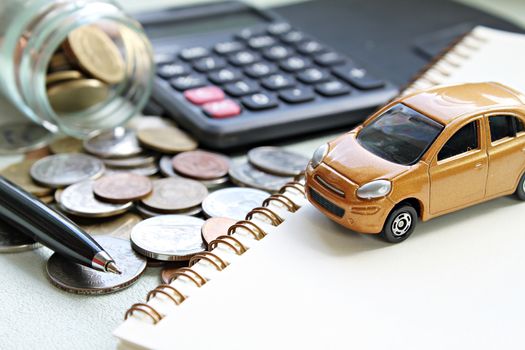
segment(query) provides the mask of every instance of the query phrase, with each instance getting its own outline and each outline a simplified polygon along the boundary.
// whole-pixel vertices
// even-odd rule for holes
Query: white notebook
[[[501,198],[419,224],[414,234],[405,242],[395,245],[385,243],[373,236],[358,234],[333,223],[304,200],[296,185],[284,189],[284,194],[303,207],[293,214],[293,205],[274,200],[268,202],[266,211],[253,214],[251,220],[261,231],[246,223],[232,234],[233,240],[225,239],[208,255],[195,259],[193,267],[167,286],[159,286],[148,301],[139,301],[127,319],[114,333],[119,339],[121,349],[322,349],[426,349],[525,349],[525,227],[524,223],[525,203],[511,197]],[[468,81],[498,81],[525,92],[525,70],[522,65],[525,54],[525,36],[479,27],[450,50],[461,52],[452,56],[445,55],[436,65],[442,72],[423,73],[408,90],[436,84]],[[277,226],[272,226],[278,218],[285,220]],[[468,43],[475,35],[477,46]],[[467,46],[470,54],[461,51]],[[443,63],[445,58],[453,63]]]

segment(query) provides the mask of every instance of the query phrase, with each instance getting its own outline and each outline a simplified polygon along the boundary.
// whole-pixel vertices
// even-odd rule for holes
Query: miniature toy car
[[[394,243],[403,241],[413,232],[419,218],[423,221],[498,197],[515,193],[519,199],[525,200],[525,96],[499,83],[470,83],[466,84],[439,87],[406,96],[390,103],[375,113],[360,126],[316,150],[306,170],[307,196],[310,202],[330,218],[343,226],[362,233],[381,234],[386,241]]]

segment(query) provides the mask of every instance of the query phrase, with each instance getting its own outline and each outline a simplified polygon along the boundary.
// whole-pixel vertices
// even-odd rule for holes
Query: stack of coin
[[[216,153],[209,152],[201,150],[194,150],[196,151],[191,151],[179,153],[171,159],[171,168],[174,170],[175,174],[200,181],[207,187],[212,188],[225,183],[229,180],[228,173],[230,166],[230,161],[226,156]]]
[[[94,107],[110,98],[111,87],[123,81],[125,77],[125,63],[118,47],[104,30],[94,25],[81,27],[71,32],[50,60],[46,80],[47,95],[51,106],[57,114],[67,114],[80,112]]]

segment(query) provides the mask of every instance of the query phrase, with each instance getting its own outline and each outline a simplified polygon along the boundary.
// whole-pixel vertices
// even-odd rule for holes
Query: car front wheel
[[[517,194],[518,198],[524,201],[525,201],[525,173],[521,178],[518,184],[518,187],[516,191],[516,196]]]
[[[405,204],[393,209],[386,221],[381,235],[384,240],[390,243],[398,243],[403,241],[411,235],[415,228],[418,218],[417,211],[411,205]]]

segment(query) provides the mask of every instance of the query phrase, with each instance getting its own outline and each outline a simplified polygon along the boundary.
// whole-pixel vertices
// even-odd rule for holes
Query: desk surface
[[[141,279],[136,284],[125,290],[114,294],[103,296],[83,296],[66,293],[54,287],[47,281],[45,273],[45,263],[51,253],[46,247],[32,252],[0,255],[0,273],[2,280],[0,287],[1,312],[0,337],[2,349],[64,349],[68,348],[83,349],[103,349],[114,348],[116,341],[110,334],[122,321],[125,310],[133,303],[144,299],[145,295],[160,282],[158,268],[149,268]],[[525,27],[525,16],[521,16],[525,11],[525,3],[519,0],[503,0],[496,2],[480,0],[462,0],[462,2],[474,5],[496,14],[504,16]],[[158,8],[169,5],[202,1],[170,0],[151,0],[147,2],[140,0],[120,1],[130,11],[135,11]],[[334,135],[326,135],[321,137],[297,143],[285,143],[285,147],[297,151],[309,156],[316,146],[327,140],[332,139]],[[280,0],[252,0],[251,3],[267,6],[293,2]],[[7,115],[14,117],[15,113],[0,100],[1,121],[7,119]],[[0,160],[0,167],[19,160],[18,156],[2,156]]]

